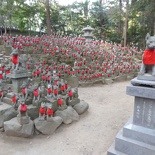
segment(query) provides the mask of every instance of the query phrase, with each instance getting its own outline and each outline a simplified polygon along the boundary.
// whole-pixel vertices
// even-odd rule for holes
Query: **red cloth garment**
[[[39,111],[41,115],[42,114],[45,114],[45,108],[44,107],[40,107]]]
[[[64,91],[65,89],[65,85],[62,85],[61,87],[61,91]]]
[[[55,113],[54,112],[53,110],[48,108],[47,111],[47,115],[51,116]]]
[[[39,96],[39,93],[38,89],[35,89],[34,92],[34,96],[37,97]]]
[[[18,64],[18,55],[13,55],[12,58],[12,63],[14,64]]]
[[[54,95],[57,95],[58,94],[58,90],[56,89],[54,89]]]
[[[47,91],[48,93],[52,93],[52,89],[50,88],[48,88]]]
[[[58,105],[62,105],[63,104],[63,100],[62,99],[58,99],[58,102],[57,100]]]
[[[4,94],[2,93],[4,92],[0,91],[0,97]]]
[[[143,63],[147,65],[151,65],[155,64],[155,50],[153,49],[149,49],[144,51],[143,59]]]
[[[15,103],[16,101],[16,96],[13,96],[12,98],[12,102]]]
[[[71,97],[73,96],[73,93],[71,89],[68,93],[68,96]]]
[[[0,79],[3,79],[3,75],[1,73],[0,75]]]
[[[21,112],[26,112],[27,110],[27,108],[26,104],[21,104],[20,109]]]
[[[65,84],[65,89],[69,88],[68,87],[68,84]]]
[[[42,80],[46,80],[46,76],[44,75],[42,75]]]
[[[26,88],[22,88],[22,94],[25,95],[26,93]]]

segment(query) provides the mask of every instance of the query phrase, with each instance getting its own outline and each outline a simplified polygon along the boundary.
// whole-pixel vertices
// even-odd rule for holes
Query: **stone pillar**
[[[21,92],[21,88],[20,87],[25,80],[26,84],[28,82],[28,78],[29,76],[27,72],[22,72],[24,73],[17,73],[7,74],[7,77],[12,79],[12,88],[14,93],[18,93]]]
[[[115,141],[109,149],[107,155],[155,155],[155,94],[155,89],[152,87],[145,85],[138,86],[130,85],[132,86],[127,86],[127,94],[133,96],[134,96],[134,111],[133,116],[121,130],[117,135],[115,139]]]

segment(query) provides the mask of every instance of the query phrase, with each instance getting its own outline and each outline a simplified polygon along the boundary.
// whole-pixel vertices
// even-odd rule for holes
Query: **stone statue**
[[[146,48],[143,55],[142,63],[140,71],[140,73],[138,74],[143,75],[146,73],[151,74],[149,75],[155,76],[155,36],[150,36],[149,32],[148,34],[147,32],[146,39]]]
[[[30,120],[30,119],[27,113],[27,105],[25,103],[24,99],[21,99],[19,100],[20,104],[18,108],[19,115],[18,113],[17,118],[18,121],[21,125],[26,124],[28,124]]]
[[[4,95],[2,88],[0,86],[0,104],[2,104],[2,102]]]
[[[43,102],[42,101],[41,106],[39,110],[39,120],[41,121],[45,120],[45,116],[46,112],[45,102]]]
[[[52,88],[51,84],[48,84],[47,89],[47,97],[51,98],[52,96]]]
[[[11,94],[12,104],[15,110],[19,109],[18,108],[18,101],[19,97],[14,93]]]
[[[12,70],[17,70],[26,69],[27,67],[27,63],[26,65],[28,58],[26,54],[21,54],[19,57],[18,49],[16,48],[17,49],[12,48],[12,54],[11,52],[12,60]]]
[[[52,108],[52,104],[48,104],[47,109],[47,114],[46,118],[47,116],[47,121],[50,121],[54,119],[50,119],[53,117],[54,112]]]

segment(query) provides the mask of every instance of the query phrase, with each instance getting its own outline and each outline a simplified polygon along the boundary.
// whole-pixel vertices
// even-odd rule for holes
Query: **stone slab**
[[[139,85],[150,86],[155,86],[155,80],[150,80],[144,79],[146,80],[139,80],[137,77],[131,80],[131,84],[135,85]]]
[[[152,145],[155,145],[155,130],[146,128],[144,127],[139,126],[131,124],[127,124],[129,125],[124,126],[123,131],[123,136],[126,137],[139,141]]]
[[[135,97],[134,111],[133,120],[133,124],[141,126],[152,129],[155,129],[155,100],[153,99],[139,97]]]
[[[18,73],[14,74],[7,74],[6,77],[13,79],[23,78],[27,78],[28,77],[28,73],[26,72],[22,73]]]
[[[155,92],[155,89],[151,87],[140,86],[136,86],[130,85],[131,86],[127,86],[126,93],[128,95],[140,97],[145,98],[155,99],[155,94],[154,96]]]
[[[148,74],[140,75],[140,73],[137,77],[138,80],[144,80],[151,81],[155,81],[155,76],[150,75],[152,74]]]
[[[130,138],[124,137],[123,134],[122,129],[117,135],[115,141],[115,149],[119,151],[128,155],[155,155],[155,147],[152,145],[147,144],[136,140],[134,140]]]
[[[115,140],[112,145],[110,147],[107,152],[107,155],[127,155],[129,154],[125,154],[116,150],[115,149]]]

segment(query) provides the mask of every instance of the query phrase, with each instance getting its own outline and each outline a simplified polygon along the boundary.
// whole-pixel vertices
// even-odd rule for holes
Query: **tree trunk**
[[[47,31],[47,35],[51,35],[51,28],[50,15],[49,1],[50,0],[46,0],[45,4],[46,12],[46,17]]]
[[[125,19],[124,32],[123,36],[124,40],[124,42],[123,46],[125,47],[127,44],[127,33],[128,25],[128,21],[129,7],[129,0],[126,0],[126,14]]]
[[[119,0],[119,10],[120,14],[119,17],[118,30],[118,37],[121,37],[122,27],[121,20],[122,22],[122,16],[121,18],[122,14],[122,0]]]

